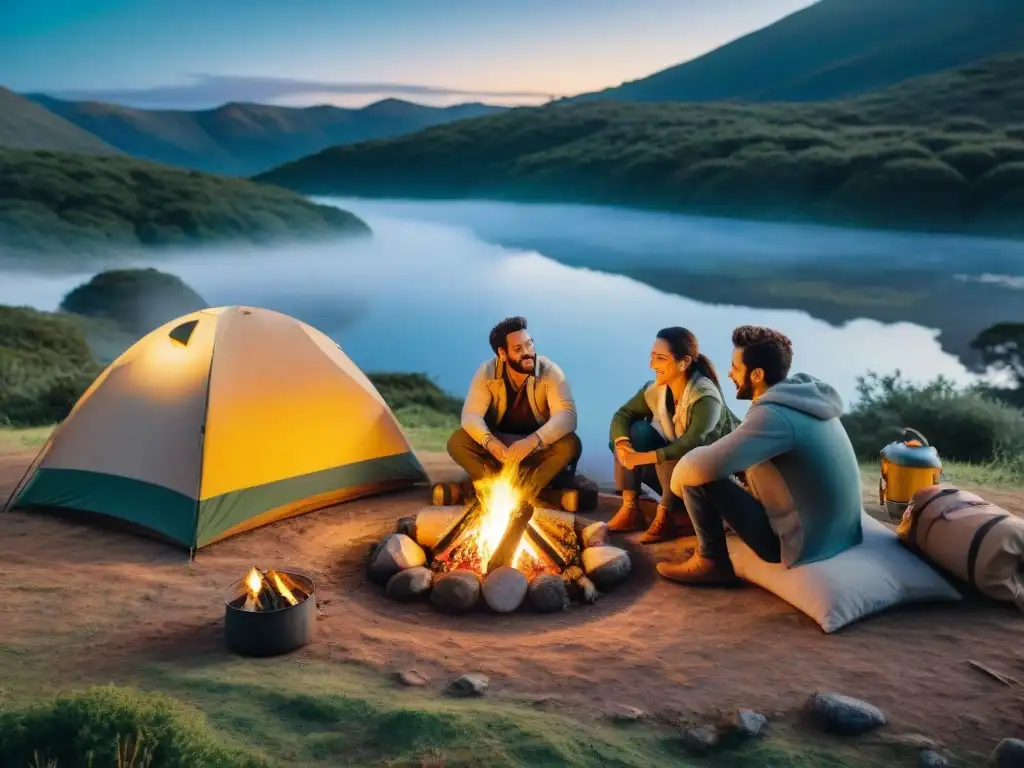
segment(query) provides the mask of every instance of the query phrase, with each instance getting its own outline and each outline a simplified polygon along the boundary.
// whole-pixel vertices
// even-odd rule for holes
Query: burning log
[[[513,565],[516,553],[519,547],[521,539],[534,515],[534,507],[523,501],[511,515],[500,542],[494,551],[487,565],[487,572],[489,573],[500,567]]]
[[[431,548],[431,554],[443,552],[459,539],[465,532],[473,526],[477,526],[484,514],[484,508],[478,499],[474,499],[468,506],[466,511],[440,539],[435,546]]]
[[[309,594],[298,581],[288,574],[272,569],[264,572],[254,566],[247,576],[245,582],[247,593],[241,609],[248,612],[274,611],[286,607],[296,605],[309,598]]]

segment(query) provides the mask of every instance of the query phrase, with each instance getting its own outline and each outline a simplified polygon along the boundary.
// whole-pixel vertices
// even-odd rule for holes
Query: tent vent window
[[[199,320],[193,320],[181,324],[172,329],[168,335],[173,340],[186,347],[194,330]]]

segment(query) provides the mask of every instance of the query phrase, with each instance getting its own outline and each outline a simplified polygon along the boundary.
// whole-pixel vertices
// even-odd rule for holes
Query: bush
[[[451,395],[443,390],[426,375],[418,373],[370,373],[368,377],[391,409],[396,412],[410,408],[425,409],[450,416],[461,416],[462,400]]]
[[[113,768],[121,763],[116,759],[119,745],[138,744],[140,755],[148,754],[149,763],[145,759],[135,764],[155,768],[254,768],[267,765],[263,760],[219,742],[201,714],[190,711],[169,697],[111,686],[94,688],[22,710],[0,712],[0,764],[7,766],[28,766],[37,758],[43,765],[54,760],[59,768]]]
[[[207,302],[179,278],[150,268],[113,270],[100,273],[67,294],[60,305],[61,310],[83,316],[105,318],[115,321],[122,329],[140,336],[173,319],[207,307]]]
[[[84,335],[74,323],[58,315],[22,308],[0,306],[0,389],[0,424],[15,426],[37,426],[51,424],[63,419],[100,370],[90,351]]]
[[[843,417],[843,422],[859,457],[877,460],[879,452],[885,445],[898,439],[904,427],[913,427],[922,433],[945,460],[975,463],[986,463],[1024,456],[1024,412],[974,389],[960,389],[943,377],[923,386],[908,382],[898,373],[884,377],[873,373],[858,379],[859,399],[848,414]]]

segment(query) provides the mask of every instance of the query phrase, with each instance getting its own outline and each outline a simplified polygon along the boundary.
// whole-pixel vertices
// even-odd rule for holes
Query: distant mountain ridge
[[[803,103],[628,103],[608,100],[524,108],[436,127],[394,139],[335,147],[254,177],[307,194],[596,203],[675,210],[699,214],[1024,237],[1024,53],[998,56],[853,99]]]
[[[118,150],[95,136],[33,102],[0,86],[0,147],[30,150],[52,150],[76,152],[87,154],[118,154]]]
[[[401,135],[439,124],[498,112],[504,108],[477,103],[468,103],[442,108],[421,105],[390,98],[356,110],[325,105],[301,108],[234,102],[210,110],[148,110],[95,101],[67,101],[40,94],[27,94],[25,98],[101,141],[135,157],[187,168],[230,175],[247,176],[336,145]]]
[[[697,58],[620,86],[574,97],[567,101],[588,101],[606,99],[630,101],[812,101],[848,97],[887,87],[905,80],[954,67],[997,54],[1024,51],[1024,2],[1020,0],[821,0],[815,4]]]

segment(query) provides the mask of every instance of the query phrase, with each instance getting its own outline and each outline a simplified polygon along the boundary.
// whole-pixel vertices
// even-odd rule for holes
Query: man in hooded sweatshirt
[[[834,388],[804,373],[788,377],[792,361],[792,344],[786,336],[772,329],[745,325],[734,330],[732,364],[728,375],[736,387],[738,399],[753,401],[745,419],[735,431],[711,444],[693,449],[679,461],[672,475],[671,489],[684,500],[698,538],[698,549],[690,558],[678,563],[659,563],[657,569],[666,578],[689,584],[727,583],[736,579],[726,545],[725,523],[763,560],[793,566],[828,559],[861,542],[861,478],[854,450],[840,419],[844,404]]]

